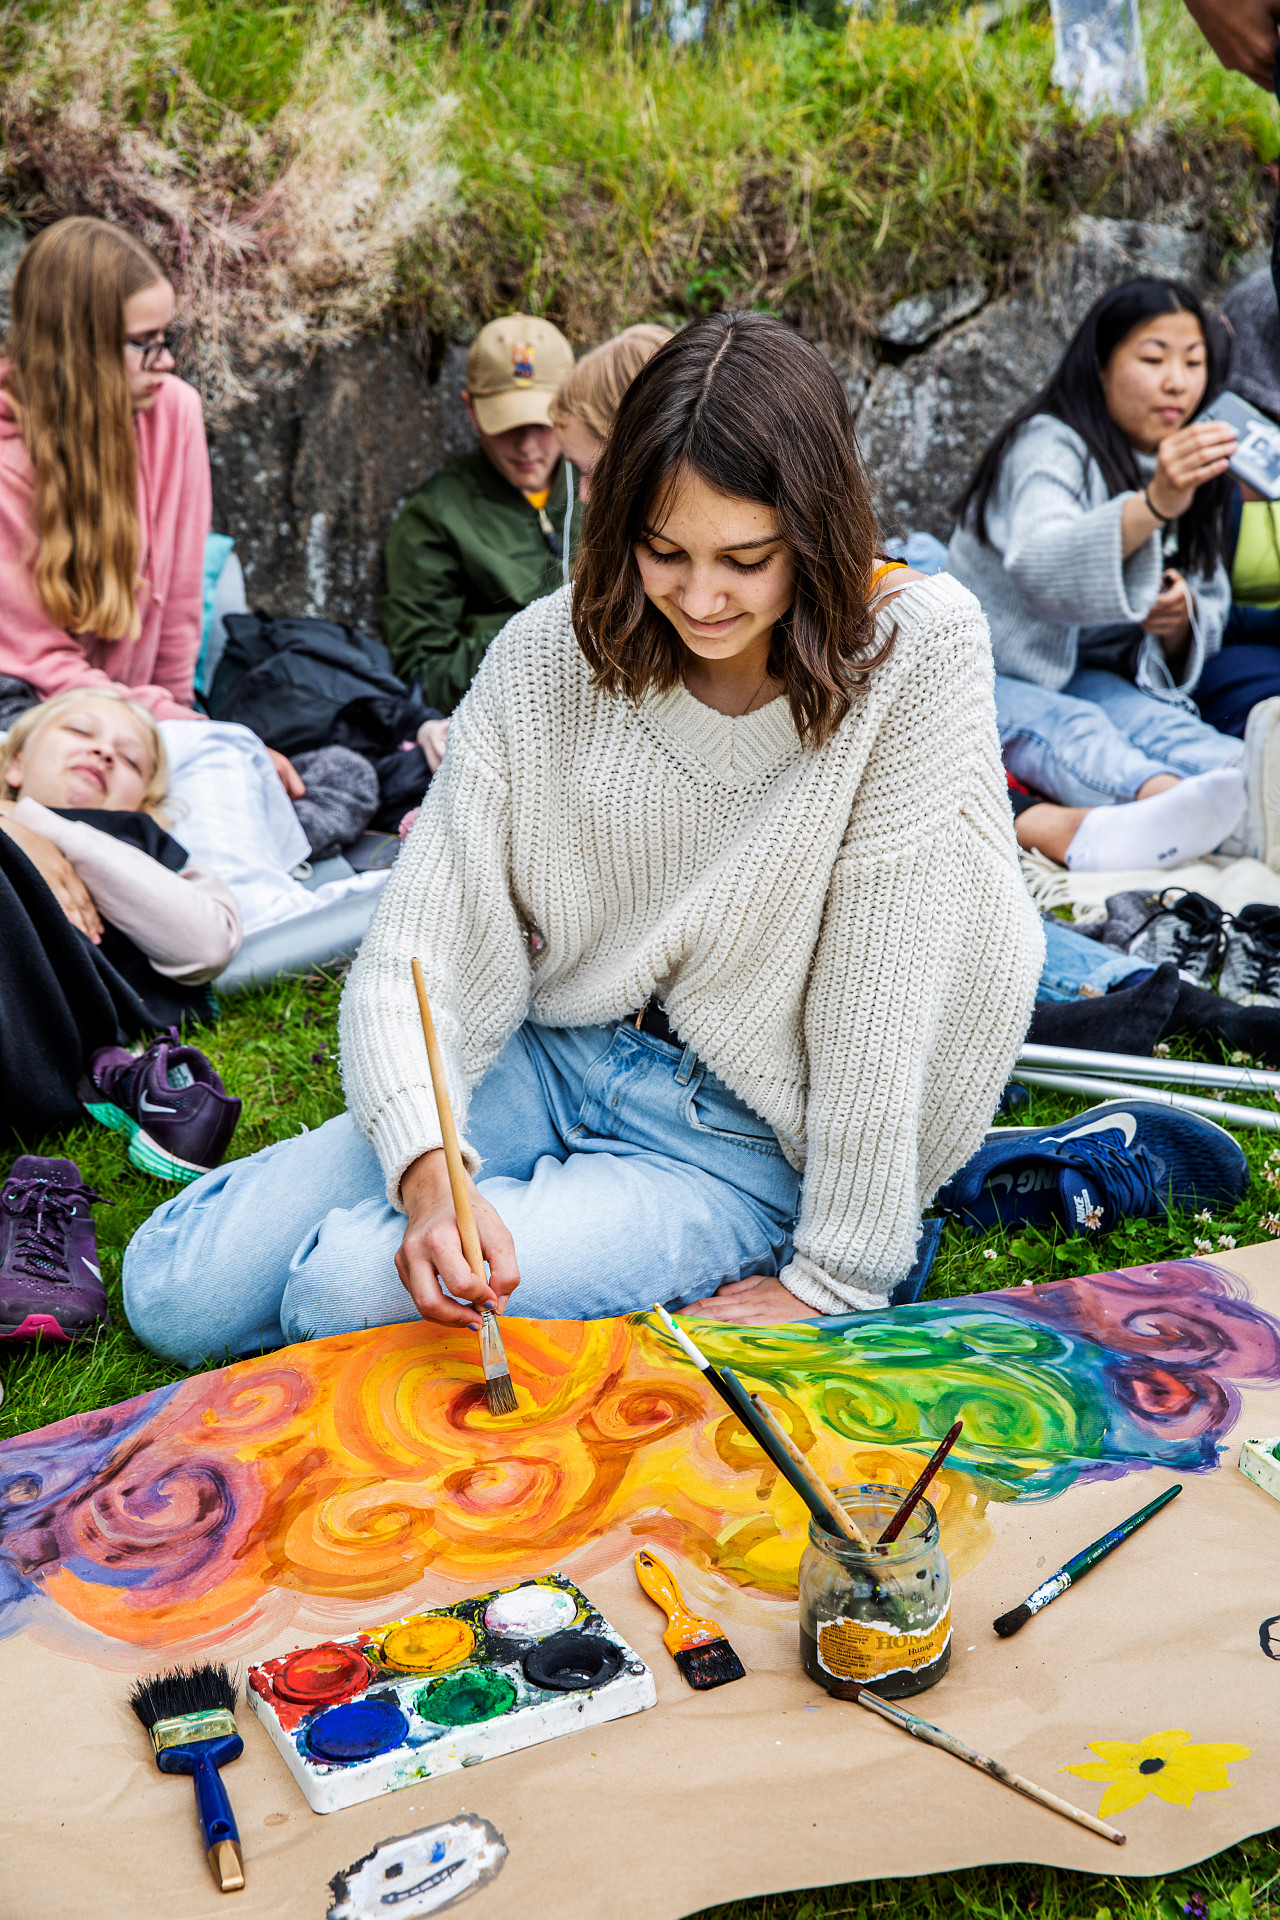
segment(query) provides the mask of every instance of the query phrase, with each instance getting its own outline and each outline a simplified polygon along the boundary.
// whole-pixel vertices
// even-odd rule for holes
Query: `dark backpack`
[[[365,752],[388,751],[404,738],[412,738],[427,711],[418,688],[409,689],[394,673],[388,651],[380,641],[349,626],[309,617],[276,618],[260,611],[226,616],[227,641],[208,699],[213,718],[245,725],[274,750],[290,755],[338,742]],[[339,727],[339,717],[350,708],[353,726]]]

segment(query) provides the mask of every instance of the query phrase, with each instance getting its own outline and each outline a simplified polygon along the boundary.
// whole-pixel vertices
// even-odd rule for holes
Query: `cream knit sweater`
[[[895,650],[821,752],[803,750],[782,698],[743,719],[721,716],[678,687],[635,706],[595,691],[571,629],[567,589],[515,615],[493,644],[452,723],[446,756],[394,870],[343,996],[342,1069],[350,1110],[382,1163],[393,1205],[406,1166],[441,1141],[408,963],[421,958],[464,1150],[468,1096],[524,1019],[557,1028],[611,1023],[656,996],[702,1061],[772,1126],[789,1161],[805,1175],[793,1259],[780,1278],[799,1299],[826,1313],[878,1306],[914,1261],[921,1205],[978,1147],[1028,1024],[1044,948],[1038,920],[1020,876],[996,732],[988,630],[976,600],[953,580],[940,576],[910,584],[879,617],[882,635],[897,622]],[[655,1294],[671,1294],[679,1276],[654,1274]]]

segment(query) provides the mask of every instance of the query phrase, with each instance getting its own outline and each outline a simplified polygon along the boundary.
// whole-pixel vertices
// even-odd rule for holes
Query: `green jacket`
[[[392,528],[386,548],[386,593],[380,602],[381,625],[397,672],[407,682],[419,681],[428,704],[448,715],[463,697],[491,640],[513,614],[562,585],[562,562],[552,554],[536,512],[478,450],[450,462],[406,501]],[[562,461],[554,477],[546,511],[557,533],[562,536],[567,492]]]

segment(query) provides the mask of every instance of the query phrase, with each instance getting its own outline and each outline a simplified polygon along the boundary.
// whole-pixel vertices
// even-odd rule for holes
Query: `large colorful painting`
[[[1280,1819],[1279,1506],[1234,1470],[1241,1437],[1280,1435],[1280,1248],[1267,1246],[1206,1262],[1175,1262],[858,1317],[755,1331],[701,1324],[697,1339],[772,1405],[826,1482],[908,1481],[955,1418],[965,1427],[934,1491],[955,1583],[952,1669],[920,1704],[931,1719],[1090,1810],[1122,1809],[1129,1836],[1124,1855],[813,1687],[799,1667],[794,1591],[809,1518],[798,1500],[655,1322],[506,1323],[517,1414],[488,1415],[472,1336],[407,1325],[329,1339],[247,1361],[0,1445],[0,1686],[17,1709],[6,1752],[22,1758],[23,1830],[6,1856],[15,1888],[35,1900],[48,1846],[60,1849],[60,1913],[96,1915],[117,1816],[151,1864],[129,1899],[140,1920],[198,1920],[219,1910],[184,1802],[155,1767],[124,1702],[128,1675],[206,1654],[248,1663],[555,1569],[576,1581],[654,1669],[658,1708],[332,1815],[312,1816],[257,1723],[240,1711],[246,1751],[231,1782],[249,1840],[243,1918],[323,1912],[330,1880],[353,1887],[366,1862],[413,1858],[418,1828],[485,1834],[501,1875],[472,1894],[477,1914],[666,1920],[747,1893],[1016,1857],[1106,1872],[1171,1870]],[[693,1601],[723,1622],[748,1671],[742,1683],[695,1696],[661,1648],[662,1617],[636,1586],[630,1557],[642,1543],[669,1557]],[[1083,1583],[1006,1643],[990,1625],[1075,1551],[1176,1479],[1183,1495]],[[723,1812],[719,1841],[708,1842],[706,1793]],[[925,1821],[903,1824],[905,1806],[929,1807]]]
[[[30,1621],[32,1602],[134,1647],[243,1648],[288,1616],[290,1595],[343,1602],[388,1602],[424,1582],[477,1589],[574,1561],[598,1568],[627,1554],[640,1537],[762,1596],[793,1599],[808,1515],[743,1429],[656,1325],[638,1320],[579,1323],[509,1322],[508,1347],[520,1410],[496,1419],[487,1412],[472,1336],[408,1325],[301,1345],[68,1421],[0,1447],[0,1629]],[[970,1568],[987,1547],[989,1503],[1050,1498],[1082,1478],[1136,1473],[1157,1464],[1190,1474],[1212,1470],[1238,1412],[1242,1385],[1280,1383],[1280,1327],[1226,1275],[1195,1261],[1113,1273],[828,1323],[760,1330],[702,1329],[707,1348],[775,1406],[827,1482],[913,1480],[921,1451],[962,1417],[965,1432],[937,1491],[952,1571]]]

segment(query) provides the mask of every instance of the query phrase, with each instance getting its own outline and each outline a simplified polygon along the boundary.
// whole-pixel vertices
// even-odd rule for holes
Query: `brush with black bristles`
[[[421,966],[416,957],[412,959],[412,969],[449,1178],[462,1247],[472,1273],[485,1283],[485,1264],[468,1192],[462,1160]],[[497,1318],[490,1308],[482,1308],[480,1338],[482,1367],[489,1413],[506,1416],[519,1410]]]
[[[131,1707],[150,1735],[160,1771],[193,1775],[197,1809],[211,1871],[221,1893],[243,1890],[245,1882],[239,1836],[231,1805],[218,1770],[241,1755],[244,1747],[234,1717],[238,1690],[225,1663],[173,1670],[138,1682],[130,1696]]]
[[[662,1639],[686,1681],[696,1690],[708,1690],[746,1677],[742,1662],[715,1621],[692,1614],[685,1605],[677,1582],[666,1565],[645,1549],[635,1553],[636,1576],[645,1592],[662,1608],[670,1621]]]

